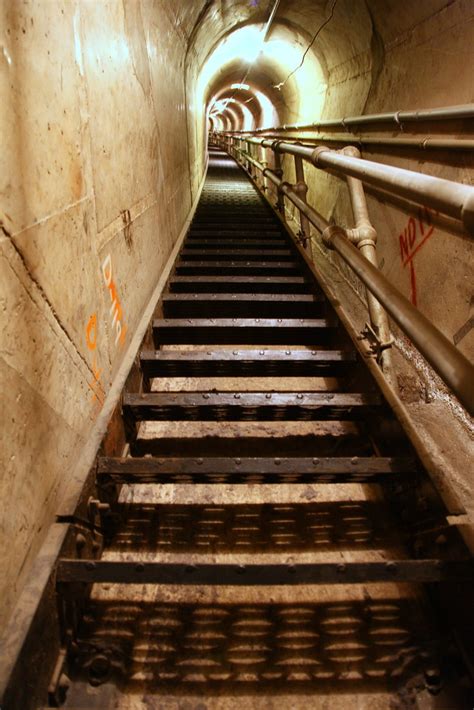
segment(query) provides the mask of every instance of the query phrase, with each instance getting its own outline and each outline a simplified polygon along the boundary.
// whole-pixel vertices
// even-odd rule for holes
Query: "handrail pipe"
[[[328,128],[341,128],[347,130],[350,126],[392,124],[400,129],[403,123],[414,123],[474,119],[474,103],[469,104],[433,109],[411,110],[362,115],[331,119],[302,124],[286,124],[277,127],[256,129],[254,133],[263,133],[276,130],[280,131]],[[234,131],[239,134],[244,131]]]
[[[470,415],[474,416],[474,367],[464,355],[450,342],[446,336],[403,295],[388,280],[350,241],[345,230],[330,223],[298,196],[289,184],[285,182],[273,171],[251,158],[252,165],[257,168],[301,211],[321,234],[326,245],[335,250],[382,305],[401,329],[436,372],[454,393]],[[357,207],[356,218],[358,214],[360,220],[364,215]]]
[[[272,147],[274,151],[285,154],[298,155],[319,168],[328,169],[339,175],[356,177],[364,183],[369,184],[436,210],[461,221],[469,234],[474,235],[474,187],[410,170],[395,167],[356,157],[348,156],[324,146],[313,148],[281,141],[253,138],[245,138],[250,143],[259,143],[265,147]]]

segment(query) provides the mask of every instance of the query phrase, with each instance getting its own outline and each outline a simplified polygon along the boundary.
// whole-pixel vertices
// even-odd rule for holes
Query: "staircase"
[[[439,503],[423,513],[405,497],[424,477],[421,465],[289,235],[234,161],[223,152],[211,149],[208,175],[197,211],[152,326],[154,348],[146,347],[140,353],[142,388],[123,395],[123,414],[129,438],[129,453],[123,458],[99,458],[96,482],[112,506],[103,520],[107,543],[100,560],[63,558],[56,577],[66,600],[82,598],[80,622],[66,609],[74,644],[70,653],[73,680],[67,706],[87,700],[87,707],[119,707],[123,693],[140,693],[179,705],[179,697],[206,698],[207,707],[223,707],[224,697],[236,707],[316,707],[316,696],[332,698],[330,707],[349,707],[356,694],[362,708],[398,692],[420,672],[432,688],[438,683],[441,638],[421,584],[473,579],[464,559],[441,558],[428,533],[447,528]],[[413,547],[414,533],[427,544]],[[98,692],[112,679],[115,690]]]

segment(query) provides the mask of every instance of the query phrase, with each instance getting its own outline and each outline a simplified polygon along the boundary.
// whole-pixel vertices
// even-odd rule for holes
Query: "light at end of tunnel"
[[[254,64],[258,58],[262,51],[262,46],[253,46],[251,45],[243,47],[241,52],[240,57],[242,61],[248,64]]]

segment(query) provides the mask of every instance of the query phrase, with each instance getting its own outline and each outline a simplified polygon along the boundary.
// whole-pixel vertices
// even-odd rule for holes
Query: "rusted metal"
[[[396,582],[429,583],[446,582],[453,583],[474,581],[474,565],[472,561],[450,561],[442,562],[438,559],[424,560],[393,560],[385,562],[293,564],[249,564],[245,565],[215,564],[179,564],[138,561],[134,562],[92,561],[61,559],[58,566],[57,577],[60,584],[71,583],[170,584],[193,585],[297,585],[320,584],[363,584],[381,582]]]
[[[377,394],[296,392],[292,393],[250,393],[246,392],[220,393],[154,393],[142,394],[125,394],[123,400],[124,413],[129,414],[139,421],[148,420],[193,420],[206,421],[219,420],[272,421],[284,419],[286,421],[311,421],[336,419],[349,420],[357,420],[377,411],[382,402]]]
[[[169,290],[174,293],[188,292],[192,293],[209,292],[215,293],[220,292],[246,293],[251,289],[254,294],[261,293],[301,293],[314,292],[315,288],[305,276],[276,276],[272,277],[266,276],[181,276],[175,275],[169,283]]]
[[[347,350],[300,350],[292,348],[285,350],[270,349],[262,350],[247,349],[243,350],[183,351],[142,351],[140,357],[142,369],[148,377],[178,376],[218,376],[222,377],[243,376],[303,376],[326,375],[342,375],[348,372],[348,368],[356,362],[355,352]]]
[[[118,458],[106,458],[102,457],[99,461],[97,476],[100,485],[119,484],[142,484],[191,481],[195,483],[210,483],[218,481],[229,483],[244,483],[261,481],[261,483],[300,482],[329,483],[364,482],[393,483],[396,477],[403,475],[416,476],[417,464],[413,458],[387,457],[314,457],[234,458],[214,457],[192,458],[188,457]]]

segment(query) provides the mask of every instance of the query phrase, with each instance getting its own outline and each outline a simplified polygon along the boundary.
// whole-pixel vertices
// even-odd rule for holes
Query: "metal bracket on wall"
[[[309,238],[307,235],[306,236],[302,230],[299,230],[296,234],[296,238],[299,244],[305,249],[306,249],[308,242]]]
[[[368,344],[369,350],[368,357],[374,357],[377,363],[380,364],[382,359],[383,352],[389,348],[391,348],[394,342],[393,336],[390,336],[389,341],[381,341],[379,337],[370,324],[367,321],[364,328],[360,333],[359,340],[365,340]]]

